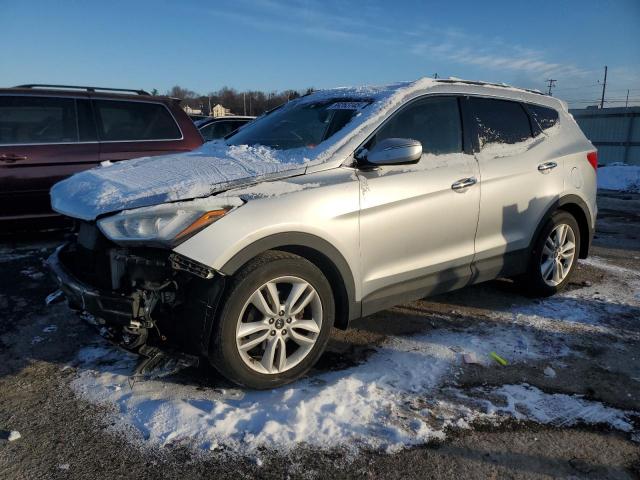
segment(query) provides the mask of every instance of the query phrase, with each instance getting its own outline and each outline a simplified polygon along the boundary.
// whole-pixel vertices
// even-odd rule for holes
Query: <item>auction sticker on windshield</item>
[[[336,102],[331,105],[326,109],[330,110],[359,110],[367,106],[371,102]]]

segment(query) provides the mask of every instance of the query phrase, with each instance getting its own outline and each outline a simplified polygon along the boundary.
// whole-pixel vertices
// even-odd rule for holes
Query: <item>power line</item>
[[[640,97],[629,97],[629,100],[625,99],[605,100],[604,104],[613,103],[640,102]],[[573,99],[571,100],[564,100],[568,103],[575,104],[579,103],[598,104],[600,99]]]
[[[598,87],[599,89],[600,84],[598,83],[594,83],[592,84],[584,85],[568,87],[560,87],[556,89],[557,91],[572,90],[585,88],[589,88]]]
[[[609,88],[607,91],[608,93],[617,92],[621,92],[625,93],[629,91],[630,92],[640,92],[640,89],[619,88],[617,88],[613,89]]]

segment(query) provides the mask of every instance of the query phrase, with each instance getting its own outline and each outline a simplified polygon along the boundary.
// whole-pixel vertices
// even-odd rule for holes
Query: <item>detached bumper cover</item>
[[[128,325],[134,317],[134,299],[128,296],[109,291],[100,290],[88,285],[75,277],[64,265],[61,258],[70,245],[64,243],[49,257],[47,261],[53,276],[59,287],[65,295],[71,307],[78,310],[85,311],[110,323],[122,325]]]

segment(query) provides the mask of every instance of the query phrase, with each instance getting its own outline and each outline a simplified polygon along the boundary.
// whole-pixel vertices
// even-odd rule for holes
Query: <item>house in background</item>
[[[202,109],[196,109],[187,105],[183,107],[183,110],[189,115],[203,115]]]
[[[217,104],[211,109],[210,116],[215,117],[219,117],[224,116],[232,114],[231,113],[230,109],[226,108],[222,105],[221,104]]]

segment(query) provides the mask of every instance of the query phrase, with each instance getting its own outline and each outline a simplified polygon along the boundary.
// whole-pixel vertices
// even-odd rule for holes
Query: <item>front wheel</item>
[[[212,363],[224,376],[241,385],[257,389],[263,389],[277,387],[298,379],[314,365],[324,350],[334,319],[334,302],[331,287],[323,274],[314,264],[299,256],[286,252],[270,251],[254,259],[235,275],[228,290],[222,310],[214,328],[210,355]]]
[[[567,212],[557,211],[551,217],[542,229],[533,249],[528,269],[524,279],[527,287],[527,293],[540,296],[550,296],[562,290],[569,281],[577,263],[580,241],[580,231],[577,222],[573,216]]]

